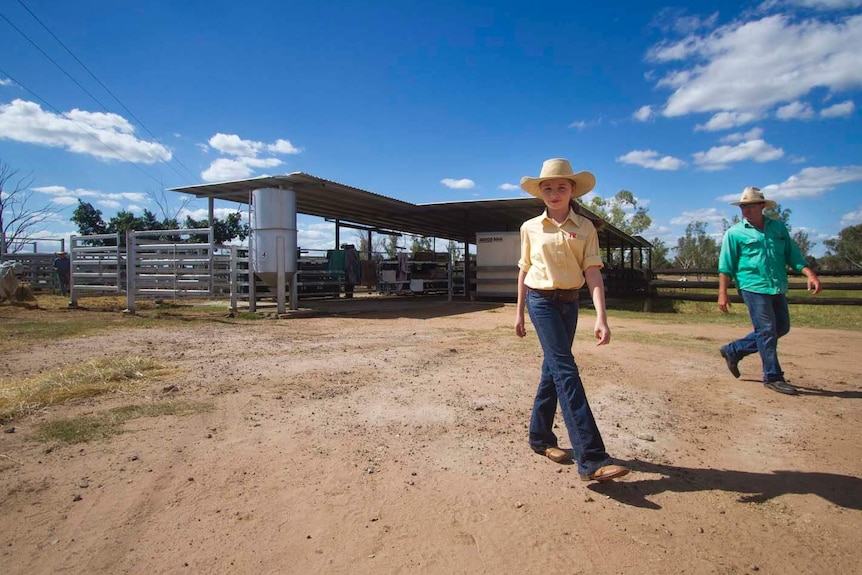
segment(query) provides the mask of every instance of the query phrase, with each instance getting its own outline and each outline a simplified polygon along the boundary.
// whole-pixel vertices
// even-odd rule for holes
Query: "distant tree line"
[[[32,206],[32,175],[21,175],[0,159],[0,253],[15,253],[38,238],[37,229],[58,212],[50,203],[37,207]],[[76,224],[80,235],[107,234],[119,233],[122,242],[127,230],[150,231],[207,228],[208,220],[196,220],[188,216],[180,223],[178,215],[187,202],[171,213],[167,210],[168,203],[163,191],[161,196],[150,192],[163,214],[160,219],[148,209],[140,217],[124,209],[105,223],[101,211],[80,199],[70,221]],[[790,223],[791,210],[777,205],[765,211],[766,215],[783,222],[813,269],[834,271],[862,270],[862,224],[845,227],[833,238],[825,240],[826,254],[818,258],[810,254],[815,244],[805,230],[792,230]],[[658,237],[649,240],[653,247],[651,254],[653,268],[716,269],[721,242],[707,232],[708,223],[693,220],[686,227],[684,236],[678,238],[675,246],[670,246]],[[634,194],[626,189],[608,199],[594,197],[585,207],[618,229],[632,236],[638,236],[647,230],[653,222],[646,207],[639,204]],[[432,250],[432,239],[406,234],[377,237],[371,251],[384,253],[391,258],[402,248],[414,252]],[[215,218],[212,225],[215,244],[225,244],[234,240],[244,241],[249,235],[249,225],[242,223],[240,212],[233,212],[224,219]],[[192,234],[181,237],[166,233],[163,240],[175,242],[206,242],[205,236]],[[457,261],[464,257],[454,242],[449,242],[447,249]],[[723,232],[740,220],[739,214],[722,222]],[[366,238],[359,236],[361,253],[367,252]],[[614,254],[620,258],[631,257],[624,254]]]
[[[128,211],[122,209],[106,223],[102,216],[102,212],[89,203],[79,200],[70,220],[76,224],[80,235],[110,234],[119,233],[121,243],[125,241],[125,232],[129,230],[142,231],[165,231],[181,229],[197,229],[209,227],[208,220],[196,220],[188,216],[181,222],[175,217],[166,216],[159,220],[151,211],[145,209],[139,217]],[[235,239],[244,240],[249,236],[249,225],[241,223],[241,213],[235,212],[230,214],[223,220],[215,218],[212,227],[215,244],[225,244]],[[167,233],[159,239],[176,243],[208,241],[204,234],[191,234],[183,237]]]

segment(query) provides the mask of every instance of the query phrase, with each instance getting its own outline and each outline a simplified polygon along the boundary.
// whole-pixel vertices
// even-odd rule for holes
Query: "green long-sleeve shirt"
[[[764,294],[785,294],[788,288],[787,273],[788,265],[798,272],[808,265],[798,247],[791,237],[784,223],[770,218],[764,218],[764,228],[763,232],[744,220],[729,228],[723,239],[719,259],[719,272],[727,275],[733,278],[738,289]]]

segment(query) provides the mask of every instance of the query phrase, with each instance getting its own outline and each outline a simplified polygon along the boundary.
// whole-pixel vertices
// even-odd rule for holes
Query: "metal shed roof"
[[[290,188],[296,193],[296,208],[298,213],[339,220],[344,224],[351,224],[428,237],[435,237],[473,244],[478,232],[518,231],[522,222],[539,214],[543,209],[542,201],[534,197],[421,204],[413,204],[310,175],[300,172],[287,175],[258,177],[250,179],[174,188],[170,191],[191,194],[199,198],[211,198],[246,204],[251,203],[251,191],[263,188]],[[649,243],[641,238],[634,238],[607,223],[600,235],[604,248],[633,247],[650,247]],[[584,209],[587,214],[597,218],[591,211]]]

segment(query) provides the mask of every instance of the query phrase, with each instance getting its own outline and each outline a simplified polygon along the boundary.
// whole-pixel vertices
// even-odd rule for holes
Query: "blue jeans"
[[[784,294],[761,294],[743,290],[739,291],[748,309],[754,330],[743,338],[733,341],[723,347],[725,353],[738,361],[750,354],[759,353],[763,367],[763,382],[784,380],[784,375],[779,362],[777,352],[778,339],[788,333],[790,329],[790,318],[787,300]]]
[[[590,408],[574,358],[572,348],[578,317],[578,301],[567,303],[549,299],[528,290],[526,306],[544,353],[541,375],[533,407],[529,431],[530,446],[534,451],[541,452],[548,448],[557,446],[557,438],[552,429],[558,399],[580,474],[589,474],[612,462],[607,452]]]

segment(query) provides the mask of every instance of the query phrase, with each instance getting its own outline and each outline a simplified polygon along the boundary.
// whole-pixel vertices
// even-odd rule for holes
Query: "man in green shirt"
[[[815,296],[821,291],[820,279],[809,267],[798,247],[791,237],[784,223],[764,216],[763,209],[776,206],[776,202],[766,199],[758,187],[746,187],[739,201],[730,203],[740,207],[743,220],[728,229],[723,239],[719,260],[719,281],[718,308],[726,314],[731,306],[727,291],[732,277],[749,311],[754,330],[746,336],[722,346],[720,352],[733,376],[740,377],[738,362],[747,355],[759,353],[763,367],[763,382],[766,387],[781,393],[795,395],[799,390],[786,382],[777,355],[778,339],[790,331],[790,320],[786,294],[788,287],[787,266],[807,276],[807,289]]]

